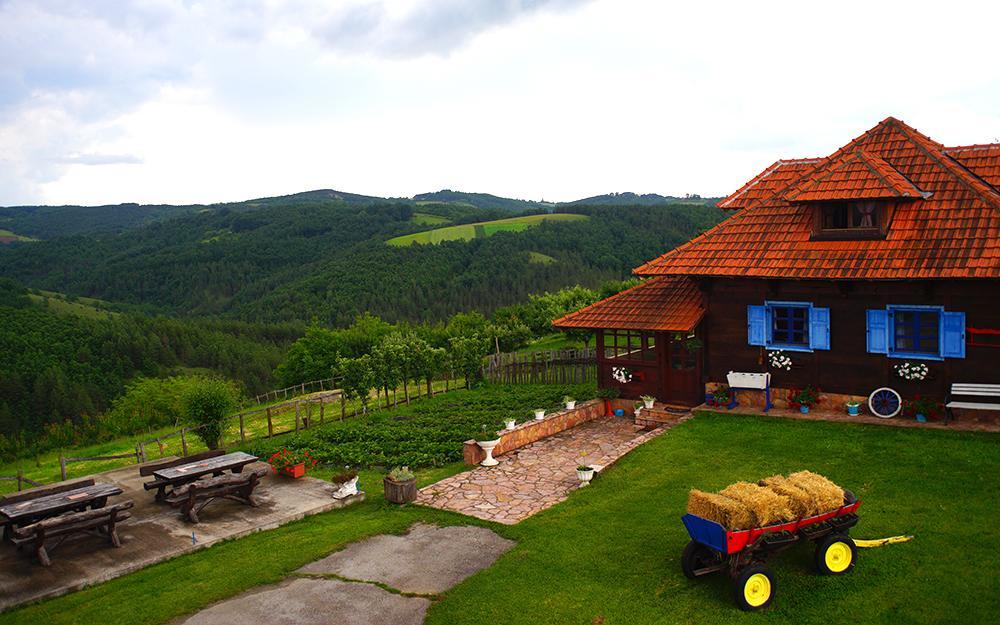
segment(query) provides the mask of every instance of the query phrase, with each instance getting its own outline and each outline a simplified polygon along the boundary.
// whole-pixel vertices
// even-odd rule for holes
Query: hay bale
[[[812,498],[819,513],[831,511],[844,505],[844,492],[842,488],[823,476],[807,471],[801,471],[788,475],[789,481],[809,494]]]
[[[690,491],[687,509],[688,513],[716,522],[731,531],[752,528],[753,524],[752,514],[743,503],[725,496],[694,489]]]
[[[804,518],[818,513],[815,502],[810,494],[781,475],[775,475],[759,481],[759,485],[765,487],[775,493],[784,496],[794,518]]]
[[[722,490],[719,494],[741,502],[749,510],[753,517],[752,522],[755,527],[761,527],[791,520],[795,517],[789,503],[788,497],[758,485],[745,482],[737,482]]]

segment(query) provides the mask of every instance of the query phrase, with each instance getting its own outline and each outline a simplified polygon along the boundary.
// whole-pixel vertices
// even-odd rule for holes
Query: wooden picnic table
[[[198,461],[192,463],[179,465],[154,471],[153,476],[165,482],[178,485],[191,482],[202,476],[210,474],[220,474],[228,470],[239,474],[245,466],[257,461],[258,457],[242,452],[235,452]]]
[[[30,524],[46,518],[53,517],[70,510],[83,510],[87,508],[103,508],[109,497],[121,494],[123,490],[118,486],[110,483],[96,483],[87,486],[23,501],[0,505],[0,516],[6,521],[4,537],[9,538],[14,527]]]

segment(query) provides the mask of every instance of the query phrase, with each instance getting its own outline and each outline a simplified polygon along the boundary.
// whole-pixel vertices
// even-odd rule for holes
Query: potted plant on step
[[[851,400],[847,402],[846,401],[845,405],[848,415],[855,416],[859,415],[860,402],[855,400]]]
[[[417,495],[416,482],[415,476],[407,466],[393,468],[387,476],[383,479],[385,497],[388,501],[398,504],[403,504],[411,502],[415,500]]]
[[[615,387],[599,388],[596,395],[603,400],[605,409],[605,416],[612,416],[612,411],[611,400],[617,398],[620,394],[619,389]]]
[[[477,444],[486,453],[486,457],[480,464],[488,467],[495,466],[499,463],[492,455],[493,449],[500,443],[500,438],[495,430],[484,424],[482,427],[482,432],[477,440]]]
[[[709,406],[720,407],[728,407],[730,400],[730,392],[728,387],[719,385],[711,394],[711,399],[707,402]]]
[[[573,410],[576,405],[576,401],[573,397],[566,395],[562,400],[567,410]]]
[[[904,414],[911,416],[917,421],[923,423],[940,417],[943,412],[943,404],[936,400],[918,395],[914,399],[904,403]]]
[[[275,453],[269,458],[268,462],[275,472],[281,474],[297,479],[305,476],[307,470],[313,468],[317,464],[317,460],[313,458],[308,450],[299,451],[283,448]]]
[[[540,420],[544,419],[545,415],[545,410],[543,409],[535,409],[534,412],[534,417],[536,420]]]
[[[643,402],[645,409],[652,409],[656,400],[655,396],[647,395],[643,395],[639,397]]]
[[[581,465],[577,467],[577,475],[581,482],[581,486],[585,486],[589,484],[593,478],[594,474],[594,467],[587,465]]]
[[[506,419],[505,420],[505,426],[507,430],[511,430],[515,429],[516,425],[516,419],[512,418],[508,418]]]
[[[802,414],[808,414],[811,408],[820,402],[820,390],[807,385],[804,389],[800,390],[793,389],[789,394],[788,401],[790,407],[794,409],[798,409]]]
[[[342,499],[359,494],[358,485],[359,477],[357,471],[351,470],[346,466],[344,471],[333,476],[331,479],[334,489],[333,497],[336,499]]]

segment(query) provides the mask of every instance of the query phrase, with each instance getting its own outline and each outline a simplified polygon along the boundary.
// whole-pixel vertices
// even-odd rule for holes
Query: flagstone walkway
[[[492,467],[479,466],[474,469],[445,479],[420,490],[416,502],[427,506],[454,511],[481,519],[507,524],[515,524],[566,499],[570,492],[581,486],[576,473],[577,465],[595,466],[599,471],[636,447],[666,431],[670,426],[662,426],[650,431],[638,430],[631,418],[606,417],[582,424],[498,457],[499,465]],[[677,422],[691,418],[687,416]]]

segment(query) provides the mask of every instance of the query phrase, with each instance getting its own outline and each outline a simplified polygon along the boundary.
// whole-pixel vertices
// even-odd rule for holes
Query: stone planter
[[[500,440],[498,437],[497,439],[486,441],[477,441],[477,443],[486,453],[486,457],[480,464],[488,467],[497,465],[498,461],[492,456],[493,449],[499,444]]]
[[[386,500],[396,504],[403,504],[411,502],[415,500],[417,495],[416,480],[415,478],[398,482],[387,476],[383,479],[384,487],[384,492]]]
[[[534,416],[536,420],[540,420],[544,419],[545,415],[545,411],[541,409],[539,409],[534,411]]]
[[[593,478],[594,470],[591,466],[586,469],[578,468],[577,471],[577,475],[581,482],[581,486],[585,486],[589,484]]]

